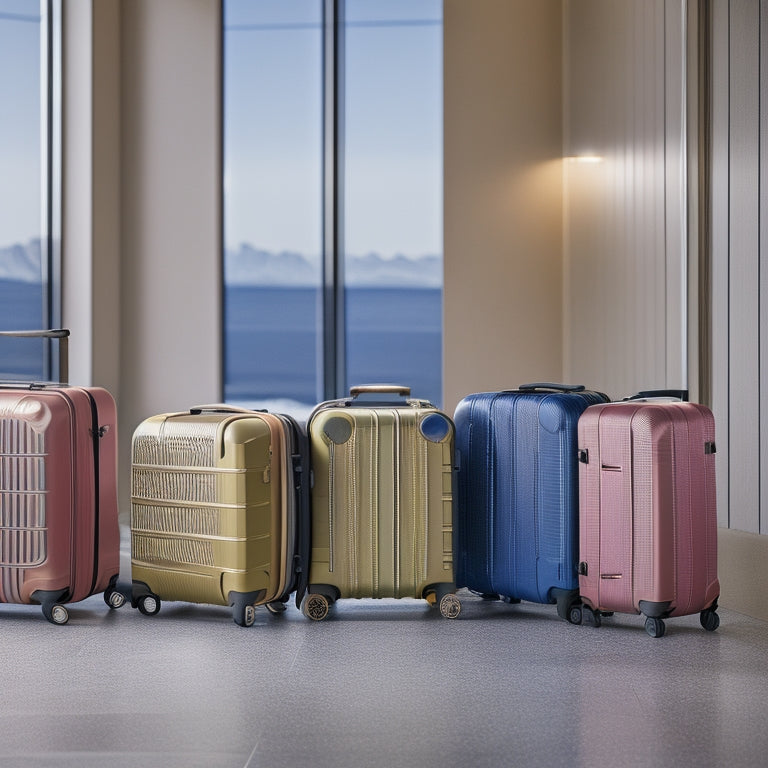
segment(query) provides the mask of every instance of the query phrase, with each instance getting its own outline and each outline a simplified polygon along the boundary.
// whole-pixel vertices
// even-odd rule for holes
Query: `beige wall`
[[[132,0],[121,5],[122,169],[121,376],[120,407],[123,456],[129,456],[129,437],[141,419],[153,414],[220,399],[221,282],[220,42],[220,4],[215,0]],[[124,470],[121,485],[126,499],[127,477]]]
[[[444,407],[451,411],[461,397],[472,392],[515,387],[527,381],[559,381],[562,375],[561,292],[562,205],[561,169],[562,125],[561,88],[561,0],[533,2],[526,0],[444,0]]]
[[[62,217],[63,288],[62,303],[63,323],[71,330],[70,359],[70,380],[75,383],[98,383],[117,395],[120,387],[119,351],[120,323],[120,128],[119,9],[118,0],[71,0],[63,4],[63,26],[67,44],[63,46],[64,103],[62,121],[63,162]]]

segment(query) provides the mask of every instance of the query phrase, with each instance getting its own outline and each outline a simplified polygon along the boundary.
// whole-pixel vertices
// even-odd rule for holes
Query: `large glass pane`
[[[318,0],[224,0],[224,143],[225,353],[224,392],[227,402],[262,407],[303,415],[318,401],[321,378],[320,329],[322,218],[322,3]]]
[[[344,212],[347,384],[387,381],[410,385],[414,396],[428,398],[439,405],[442,397],[442,0],[347,0],[345,31],[345,167]]]
[[[42,17],[40,0],[0,0],[0,329],[9,330],[40,328],[44,323],[47,294],[43,259],[48,247],[43,243],[47,188],[44,176],[47,134],[42,127],[47,115],[47,87],[43,93],[46,46],[41,46]],[[44,370],[42,341],[0,339],[0,379],[42,379]]]

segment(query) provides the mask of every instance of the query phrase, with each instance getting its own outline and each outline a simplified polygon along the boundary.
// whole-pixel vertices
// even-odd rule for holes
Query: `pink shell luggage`
[[[117,435],[115,401],[105,389],[31,383],[0,384],[0,603],[41,604],[44,616],[54,624],[65,624],[70,616],[64,604],[78,601],[102,592],[109,608],[119,607],[126,600],[117,587],[119,568],[119,535],[116,478]],[[0,336],[22,336],[60,339],[61,379],[66,379],[66,330],[1,332]]]
[[[699,613],[702,626],[711,632],[718,627],[717,602],[720,590],[717,575],[717,541],[714,420],[711,411],[703,405],[654,397],[591,406],[582,413],[578,425],[580,542],[579,585],[582,602],[580,620],[599,627],[601,617],[614,611],[646,615],[645,630],[653,637],[661,637],[665,631],[665,618]]]

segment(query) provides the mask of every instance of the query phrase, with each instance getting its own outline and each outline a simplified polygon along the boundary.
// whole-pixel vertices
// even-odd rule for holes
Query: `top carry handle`
[[[361,396],[365,397],[369,395],[379,395],[394,396],[400,398],[408,398],[411,392],[410,387],[391,384],[375,384],[371,385],[361,385],[350,387],[350,394],[354,399]]]
[[[523,392],[530,392],[542,390],[565,392],[580,392],[585,391],[585,385],[574,385],[546,382],[539,382],[520,385],[518,391]]]
[[[58,339],[59,343],[59,382],[62,384],[68,384],[68,344],[70,333],[69,329],[53,329],[51,330],[30,330],[8,331],[0,331],[0,337],[33,338],[54,339]],[[23,384],[29,386],[30,382],[23,382]]]
[[[687,402],[689,394],[687,389],[660,389],[656,390],[641,391],[629,397],[625,398],[626,401],[656,398],[672,398],[678,400]]]
[[[356,406],[391,407],[395,406],[408,407],[414,406],[423,407],[432,407],[429,401],[410,398],[411,391],[410,387],[396,384],[372,384],[354,386],[350,388],[350,398],[338,401],[340,405],[351,407]]]
[[[325,401],[316,406],[310,415],[307,423],[311,422],[316,412],[329,407],[338,407],[342,408],[355,407],[382,407],[386,408],[419,406],[424,407],[432,407],[430,402],[423,400],[413,400],[409,398],[411,392],[410,387],[394,384],[371,384],[351,386],[349,397]]]
[[[192,406],[189,410],[190,415],[199,415],[203,413],[222,413],[236,415],[253,415],[267,413],[267,409],[261,409],[257,410],[217,403],[218,404],[208,404]]]

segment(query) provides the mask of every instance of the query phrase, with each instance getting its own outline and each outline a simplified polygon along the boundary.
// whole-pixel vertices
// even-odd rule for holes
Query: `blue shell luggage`
[[[580,415],[588,406],[609,401],[602,393],[586,390],[582,385],[540,384],[522,385],[518,390],[473,394],[460,401],[455,414],[456,446],[461,461],[457,479],[456,586],[466,587],[488,599],[503,599],[510,602],[556,603],[559,616],[568,620],[571,608],[578,604],[578,484],[577,425]]]

